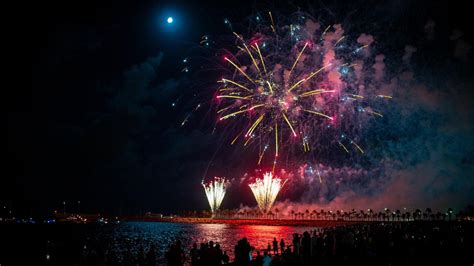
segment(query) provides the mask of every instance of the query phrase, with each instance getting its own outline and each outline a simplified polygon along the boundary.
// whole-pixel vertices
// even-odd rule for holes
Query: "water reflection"
[[[279,242],[282,238],[288,246],[291,243],[293,233],[302,233],[305,231],[313,230],[315,228],[303,227],[279,226],[251,225],[208,224],[186,224],[164,223],[128,222],[112,228],[107,232],[103,232],[103,238],[109,238],[115,251],[119,254],[129,250],[133,253],[137,252],[139,247],[143,247],[147,250],[152,243],[156,247],[160,257],[162,257],[170,244],[176,240],[181,240],[185,248],[189,249],[193,243],[199,243],[206,242],[211,240],[220,244],[223,251],[227,251],[230,257],[233,258],[234,247],[239,239],[246,237],[252,246],[258,249],[266,249],[268,244],[271,243],[275,237]]]

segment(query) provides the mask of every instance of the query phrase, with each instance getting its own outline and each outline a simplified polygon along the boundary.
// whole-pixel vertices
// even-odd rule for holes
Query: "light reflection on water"
[[[146,251],[153,243],[160,257],[163,257],[170,244],[179,239],[188,252],[194,242],[198,244],[211,240],[220,244],[223,251],[227,251],[232,260],[234,247],[240,239],[246,237],[252,246],[258,249],[266,249],[268,244],[272,242],[274,237],[279,241],[283,238],[286,244],[290,246],[293,232],[301,234],[305,231],[309,231],[315,229],[311,227],[274,226],[256,225],[241,225],[219,224],[190,224],[168,223],[140,222],[126,222],[111,228],[107,231],[102,232],[104,238],[108,239],[117,253],[122,253],[128,250],[135,254],[141,245]]]

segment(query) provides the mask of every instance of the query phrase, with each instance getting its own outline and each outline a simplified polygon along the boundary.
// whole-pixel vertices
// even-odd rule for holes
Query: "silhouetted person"
[[[250,244],[248,242],[246,238],[242,238],[244,239],[239,240],[237,245],[235,247],[235,252],[234,250],[235,256],[235,264],[237,265],[241,265],[245,266],[249,265],[250,259],[249,254],[251,250]]]
[[[208,264],[205,264],[211,266],[219,265],[220,263],[220,258],[218,258],[217,251],[213,241],[209,241],[209,246],[206,253],[207,261]]]
[[[251,265],[254,266],[263,266],[263,257],[260,253],[260,251],[257,251],[257,255],[253,261],[252,261]]]
[[[277,254],[278,254],[278,241],[276,239],[275,237],[272,243],[273,245],[273,249],[274,255]]]
[[[263,260],[263,266],[269,266],[271,261],[272,261],[272,259],[270,255],[269,255],[270,253],[265,251],[264,253]]]
[[[311,243],[311,239],[310,235],[306,230],[303,234],[303,236],[301,239],[301,244],[300,253],[302,256],[304,265],[305,264],[309,264],[310,259]]]
[[[223,265],[224,264],[228,264],[230,259],[229,256],[228,256],[226,251],[225,250],[222,256]]]
[[[185,258],[184,253],[181,247],[181,243],[178,239],[175,244],[172,245],[166,254],[166,259],[169,266],[182,266]]]
[[[197,245],[195,242],[193,245],[193,248],[190,250],[191,264],[192,265],[194,266],[199,265],[199,250],[197,249]]]
[[[276,254],[271,261],[269,265],[270,266],[279,266],[283,265],[281,261],[280,256],[279,254]]]
[[[281,239],[280,241],[280,245],[281,253],[283,254],[285,250],[285,244],[284,239]]]
[[[202,243],[200,244],[199,255],[199,265],[207,265],[209,263],[208,258],[208,244],[206,243]]]
[[[213,261],[212,265],[222,265],[222,261],[223,253],[221,249],[220,248],[220,244],[218,243],[216,243],[214,248],[213,255]]]
[[[298,255],[299,255],[299,253],[300,239],[299,234],[295,233],[294,235],[293,233],[293,249],[294,247],[293,252]]]

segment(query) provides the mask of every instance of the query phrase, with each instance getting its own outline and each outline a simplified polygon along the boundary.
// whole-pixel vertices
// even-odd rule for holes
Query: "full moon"
[[[167,21],[169,24],[173,23],[173,18],[172,17],[168,17],[167,20]]]

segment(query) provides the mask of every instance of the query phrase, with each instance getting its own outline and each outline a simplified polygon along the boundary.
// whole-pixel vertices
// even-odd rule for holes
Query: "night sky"
[[[348,26],[356,37],[364,32],[376,38],[378,52],[385,54],[388,69],[399,69],[408,44],[416,48],[411,65],[396,73],[400,77],[410,72],[416,81],[411,83],[406,99],[417,99],[395,104],[383,129],[390,132],[374,133],[375,137],[386,136],[373,151],[384,150],[374,156],[385,171],[368,170],[376,176],[350,185],[354,189],[328,193],[324,201],[312,195],[319,193],[296,183],[281,198],[306,204],[339,202],[342,197],[361,199],[360,205],[375,195],[382,201],[396,203],[398,198],[410,193],[414,205],[454,206],[460,208],[474,201],[474,153],[473,88],[471,9],[464,4],[455,4],[451,1],[403,1],[303,1],[299,4],[265,2],[223,1],[218,2],[188,1],[87,1],[36,4],[32,22],[22,38],[31,51],[32,71],[32,87],[4,87],[4,101],[7,105],[7,148],[4,174],[1,178],[0,201],[24,213],[44,214],[54,209],[61,209],[64,200],[72,211],[80,199],[82,211],[129,214],[146,211],[165,212],[187,209],[206,209],[207,205],[200,183],[207,170],[209,175],[225,173],[230,178],[238,180],[255,167],[255,162],[231,148],[216,149],[221,143],[220,132],[211,133],[216,116],[210,105],[218,73],[210,62],[221,45],[231,35],[223,20],[229,18],[238,32],[247,33],[250,19],[256,14],[270,11],[282,16],[301,10],[320,15],[323,20]],[[238,207],[240,203],[254,205],[250,192],[244,184],[232,186],[228,199],[224,199],[224,207]],[[198,112],[193,112],[186,127],[179,126],[183,119],[201,101],[204,107]],[[209,35],[211,48],[207,49],[198,43],[203,35]],[[165,23],[168,16],[174,17],[174,24]],[[431,202],[436,197],[444,198],[439,202]],[[190,72],[182,71],[187,66]]]

